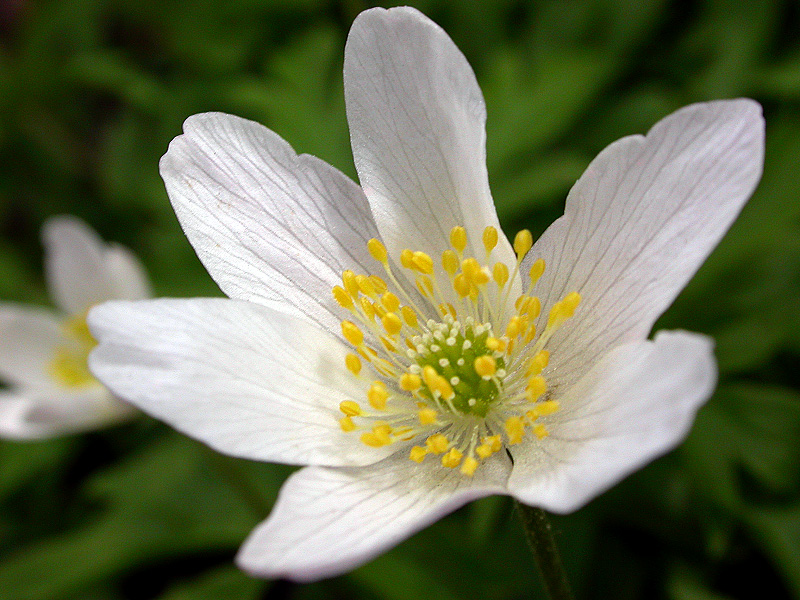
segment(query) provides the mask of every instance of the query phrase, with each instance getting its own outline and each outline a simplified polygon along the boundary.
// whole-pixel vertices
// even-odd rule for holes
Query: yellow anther
[[[382,324],[384,328],[388,334],[393,336],[400,332],[403,326],[402,321],[398,315],[393,312],[389,312],[384,315],[381,320]]]
[[[524,338],[524,343],[528,343],[533,340],[536,336],[536,329],[535,325],[531,324]]]
[[[409,306],[403,306],[401,309],[401,313],[405,322],[409,327],[414,328],[418,328],[418,320],[415,311]]]
[[[442,465],[447,468],[454,468],[458,467],[461,462],[463,455],[459,450],[455,448],[451,448],[441,459]]]
[[[521,260],[531,248],[533,243],[531,232],[527,229],[523,229],[518,232],[515,237],[513,247],[517,255],[518,260]]]
[[[352,420],[350,416],[345,416],[339,420],[340,428],[345,432],[350,432],[356,429],[356,426]]]
[[[373,320],[375,315],[375,308],[372,302],[366,297],[363,296],[359,298],[359,303],[361,307],[363,313],[365,317],[369,320]]]
[[[442,266],[445,271],[451,276],[455,274],[458,269],[459,265],[459,261],[457,255],[453,250],[447,249],[442,254]]]
[[[542,259],[537,259],[531,266],[529,272],[530,281],[530,285],[534,285],[539,279],[545,271],[545,261]]]
[[[461,467],[460,472],[467,476],[473,476],[479,464],[477,460],[471,456],[468,456],[464,461]]]
[[[382,294],[386,292],[388,288],[384,280],[379,277],[380,276],[372,275],[369,278],[377,294]]]
[[[434,409],[430,408],[423,408],[418,412],[418,416],[420,424],[425,425],[431,425],[436,423],[438,414]]]
[[[523,322],[521,318],[515,315],[511,317],[507,326],[505,334],[510,340],[518,336],[522,331],[522,326]]]
[[[541,375],[537,375],[530,378],[526,387],[526,395],[529,401],[534,402],[547,390],[546,380]]]
[[[383,445],[387,445],[392,443],[391,435],[392,429],[390,425],[386,423],[377,423],[373,428],[372,433],[381,441]]]
[[[417,251],[413,253],[412,261],[414,268],[420,272],[427,275],[433,274],[433,269],[434,265],[433,261],[429,255],[421,251]]]
[[[427,438],[426,445],[428,452],[435,454],[441,454],[447,451],[449,444],[449,440],[442,434],[435,434]]]
[[[358,285],[356,281],[356,276],[354,272],[350,270],[345,270],[342,274],[342,278],[343,284],[345,289],[352,298],[357,298],[359,290]]]
[[[355,402],[351,400],[347,400],[341,402],[339,407],[342,413],[349,417],[356,416],[360,416],[362,413],[360,406]]]
[[[474,449],[476,453],[481,459],[485,459],[493,454],[491,447],[485,444],[481,444]]]
[[[456,226],[451,229],[450,236],[450,242],[452,246],[459,254],[463,253],[467,243],[467,237],[466,230],[460,226]]]
[[[346,320],[341,322],[342,333],[346,340],[355,346],[359,346],[363,344],[363,334],[356,324]]]
[[[358,287],[361,292],[366,295],[372,298],[376,297],[376,292],[374,287],[371,282],[370,278],[364,275],[356,275],[355,280]]]
[[[381,336],[380,339],[384,347],[388,352],[393,353],[397,351],[397,346],[393,339],[385,336]]]
[[[535,411],[535,408],[530,410],[525,413],[525,417],[530,421],[532,422],[536,421],[539,417],[540,416],[536,410]]]
[[[453,287],[457,294],[462,298],[467,297],[470,293],[472,286],[469,280],[466,275],[462,273],[456,276],[453,281]]]
[[[560,301],[555,303],[551,309],[548,319],[547,327],[558,327],[573,315],[582,298],[577,292],[572,292]]]
[[[524,435],[524,422],[522,418],[515,416],[507,419],[505,423],[505,429],[508,439],[509,444],[513,445],[521,442]]]
[[[357,355],[351,353],[346,355],[345,360],[345,364],[348,370],[354,375],[358,376],[361,370],[362,366],[361,360],[359,359]]]
[[[399,384],[400,388],[405,391],[415,391],[419,389],[422,385],[422,380],[418,375],[410,373],[405,373],[400,377]]]
[[[445,400],[449,400],[453,398],[455,394],[451,386],[447,380],[438,374],[434,368],[428,365],[423,368],[423,380],[433,395],[436,396],[437,393],[442,396]]]
[[[534,409],[539,416],[547,416],[552,414],[558,411],[560,407],[559,402],[554,400],[548,400],[536,404]]]
[[[546,350],[540,350],[530,361],[526,373],[529,377],[539,375],[549,363],[549,352]]]
[[[386,442],[384,438],[378,436],[372,432],[368,432],[361,435],[360,440],[365,445],[372,447],[381,447],[387,445],[391,442]]]
[[[485,250],[486,250],[487,254],[493,250],[497,244],[498,240],[498,233],[496,228],[492,226],[487,226],[483,232],[482,238]]]
[[[524,313],[528,318],[532,320],[537,318],[541,311],[541,302],[538,297],[530,297],[530,299],[525,306]]]
[[[374,381],[368,390],[367,394],[368,400],[370,405],[377,410],[385,410],[389,395],[389,393],[385,385],[380,381]]]
[[[501,288],[508,282],[509,278],[509,274],[508,267],[503,263],[498,262],[494,264],[493,271],[493,278],[496,284]]]
[[[482,285],[489,282],[489,276],[483,269],[478,261],[473,258],[469,258],[462,261],[461,265],[463,273],[469,281],[471,283],[475,285]]]
[[[502,447],[502,439],[500,435],[496,435],[485,437],[481,442],[489,446],[493,453],[500,451]]]
[[[534,425],[533,430],[534,435],[539,439],[543,439],[545,437],[549,436],[549,432],[545,426],[538,423]]]
[[[488,337],[485,342],[487,348],[493,351],[503,352],[506,347],[506,342],[501,339],[493,337]]]
[[[419,446],[415,446],[411,448],[409,459],[420,464],[423,460],[428,453],[428,450],[424,447]]]
[[[394,293],[386,291],[381,297],[381,304],[385,307],[387,311],[395,313],[399,312],[400,306],[400,302],[398,297]]]
[[[519,313],[524,312],[524,310],[531,297],[523,294],[524,295],[519,296],[515,302],[515,308]]]
[[[489,379],[496,373],[496,360],[491,355],[482,355],[475,359],[474,364],[475,372],[484,379]]]
[[[400,258],[401,265],[405,268],[409,269],[413,269],[413,259],[414,253],[409,249],[405,249],[401,251]]]
[[[345,289],[337,285],[332,289],[333,296],[339,305],[346,309],[351,309],[354,305],[352,298]]]
[[[376,315],[381,319],[386,315],[388,311],[386,311],[380,303],[376,302],[371,305]]]
[[[368,241],[367,247],[370,254],[375,260],[383,264],[386,264],[388,260],[388,254],[384,244],[375,238],[373,238]]]
[[[422,275],[416,279],[417,288],[424,297],[431,298],[433,295],[433,286],[432,281],[427,275]]]

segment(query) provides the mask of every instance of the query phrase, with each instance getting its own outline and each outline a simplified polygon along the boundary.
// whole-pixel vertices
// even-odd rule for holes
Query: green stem
[[[533,553],[540,571],[546,591],[550,600],[569,600],[573,599],[548,517],[543,509],[531,507],[515,502],[520,515],[529,545]]]

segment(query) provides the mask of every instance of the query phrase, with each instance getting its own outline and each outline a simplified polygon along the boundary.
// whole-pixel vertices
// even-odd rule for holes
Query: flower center
[[[559,409],[542,374],[550,359],[545,345],[554,332],[576,310],[581,297],[573,291],[551,307],[544,330],[537,335],[535,323],[541,312],[541,303],[531,292],[544,271],[544,261],[536,260],[529,270],[530,286],[511,304],[511,281],[516,280],[523,259],[532,246],[531,233],[523,229],[513,240],[517,261],[511,269],[502,262],[489,263],[498,239],[497,229],[488,226],[483,232],[484,262],[465,254],[467,239],[464,227],[454,227],[450,235],[451,247],[442,253],[439,275],[430,256],[421,251],[403,250],[398,261],[409,272],[417,290],[409,290],[397,280],[382,242],[371,238],[367,250],[383,266],[387,279],[344,271],[341,285],[332,289],[335,300],[354,317],[341,323],[343,336],[356,350],[346,356],[346,367],[366,390],[367,407],[351,400],[341,402],[340,427],[346,432],[361,431],[360,442],[373,447],[420,441],[410,448],[409,459],[420,463],[429,455],[440,455],[442,467],[459,469],[466,476],[472,476],[481,462],[505,447],[519,443],[529,434],[540,439],[549,435],[546,419]]]
[[[97,343],[91,334],[87,325],[86,312],[68,319],[63,325],[64,332],[71,342],[57,348],[54,356],[48,366],[49,375],[62,386],[73,388],[85,387],[94,384],[96,380],[88,369],[88,355]]]

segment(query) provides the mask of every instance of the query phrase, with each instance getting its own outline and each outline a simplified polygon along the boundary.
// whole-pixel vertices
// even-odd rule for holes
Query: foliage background
[[[735,226],[659,325],[706,332],[716,338],[721,374],[718,392],[701,412],[687,442],[573,515],[554,520],[567,565],[579,598],[698,600],[800,598],[800,183],[800,5],[794,1],[553,0],[530,1],[413,2],[446,29],[473,65],[487,100],[489,173],[501,220],[508,232],[526,226],[538,234],[560,213],[569,187],[600,148],[623,135],[645,131],[658,119],[688,102],[749,95],[763,103],[768,123],[767,162],[763,182]],[[158,160],[189,114],[217,109],[261,121],[289,140],[297,150],[318,155],[354,177],[341,88],[342,50],[350,21],[366,5],[357,0],[61,0],[46,2],[0,1],[0,299],[45,304],[38,231],[45,217],[66,212],[82,216],[106,238],[127,244],[144,260],[159,296],[220,295],[178,228],[157,172]],[[289,469],[225,458],[147,418],[98,433],[36,443],[0,443],[0,598],[12,600],[277,599],[540,598],[541,591],[509,500],[495,497],[471,504],[350,575],[308,586],[251,580],[230,564],[237,546],[269,509]]]

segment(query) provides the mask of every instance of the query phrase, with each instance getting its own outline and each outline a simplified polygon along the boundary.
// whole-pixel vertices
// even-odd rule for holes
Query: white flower
[[[161,162],[161,171],[180,222],[208,270],[231,299],[158,300],[142,303],[109,303],[92,310],[90,324],[100,344],[90,358],[91,369],[120,396],[223,452],[252,459],[307,465],[288,480],[270,517],[254,531],[238,555],[238,564],[254,574],[306,581],[334,575],[359,565],[466,502],[490,494],[508,494],[525,503],[557,512],[573,511],[635,469],[676,445],[686,434],[697,408],[710,396],[716,380],[710,339],[686,332],[661,332],[647,340],[653,323],[679,293],[733,221],[761,175],[764,124],[757,103],[746,99],[687,106],[655,125],[648,135],[626,137],[603,150],[570,192],[564,213],[531,249],[530,233],[518,234],[513,245],[501,235],[486,179],[483,98],[468,63],[443,31],[413,8],[367,10],[354,21],[345,50],[344,83],[353,150],[361,188],[318,158],[296,154],[279,136],[258,124],[220,113],[192,116]]]
[[[4,303],[0,305],[0,379],[11,387],[0,391],[0,438],[35,439],[97,428],[134,415],[134,408],[114,398],[107,389],[90,374],[87,365],[87,357],[95,342],[86,325],[86,313],[93,304],[112,299],[143,299],[150,296],[146,275],[137,259],[123,246],[106,244],[83,222],[73,217],[61,216],[50,219],[43,228],[42,235],[45,251],[45,273],[52,298],[58,310]]]

